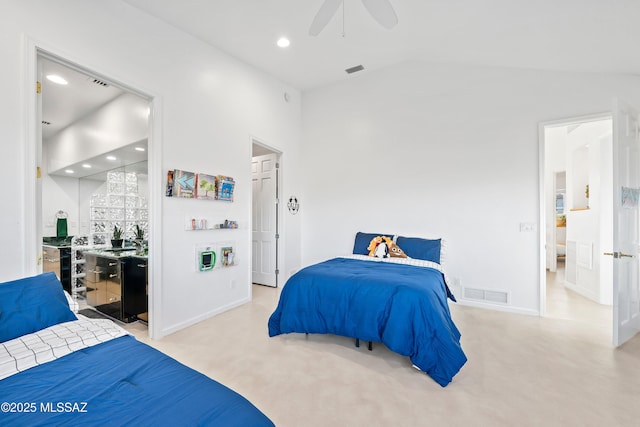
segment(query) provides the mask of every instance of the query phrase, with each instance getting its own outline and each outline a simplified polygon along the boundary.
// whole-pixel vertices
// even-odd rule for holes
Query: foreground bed
[[[137,340],[109,320],[82,319],[76,320],[68,308],[61,286],[52,272],[40,276],[0,285],[0,394],[2,402],[0,425],[168,425],[273,426],[272,422],[245,398],[232,390]],[[11,305],[32,310],[29,315],[9,312]],[[44,327],[31,332],[20,331],[26,323],[31,330],[39,324]],[[46,301],[46,307],[31,304],[34,299]],[[14,330],[21,335],[14,338],[10,330]],[[5,303],[12,299],[13,304]]]
[[[348,257],[336,258],[304,268],[290,278],[283,288],[278,305],[268,322],[269,336],[295,332],[308,333],[335,334],[373,342],[382,342],[391,350],[409,358],[416,367],[430,375],[441,386],[447,386],[467,360],[460,344],[460,334],[450,315],[447,298],[454,299],[447,287],[439,264],[432,261],[412,259],[378,258],[358,254]]]

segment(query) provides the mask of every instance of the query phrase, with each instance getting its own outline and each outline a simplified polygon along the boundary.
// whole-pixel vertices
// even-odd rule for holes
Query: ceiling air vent
[[[104,87],[108,87],[110,85],[106,82],[98,79],[97,78],[89,77],[87,80],[97,85]]]
[[[352,67],[345,70],[348,74],[350,74],[364,70],[364,68],[362,65],[359,65]]]

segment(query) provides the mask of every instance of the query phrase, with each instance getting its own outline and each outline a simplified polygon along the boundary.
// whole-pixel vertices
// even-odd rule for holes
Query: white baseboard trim
[[[493,304],[457,298],[459,305],[480,308],[497,311],[510,313],[515,314],[520,314],[532,316],[540,316],[540,312],[536,310],[529,309],[500,304]]]
[[[155,339],[160,339],[165,336],[169,335],[183,329],[193,325],[217,315],[250,302],[252,298],[249,297],[239,300],[225,306],[210,311],[194,317],[187,320],[161,330],[161,337]]]

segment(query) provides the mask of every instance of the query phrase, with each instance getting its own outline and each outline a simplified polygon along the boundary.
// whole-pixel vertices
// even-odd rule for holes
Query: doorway
[[[280,231],[281,216],[279,203],[280,181],[280,163],[281,153],[254,139],[252,143],[252,283],[273,287],[278,287],[278,282],[280,255],[279,242],[281,238]]]
[[[36,245],[62,245],[70,249],[70,292],[82,308],[87,308],[89,293],[99,291],[86,284],[89,276],[82,256],[87,250],[107,247],[115,225],[122,229],[124,241],[137,246],[136,255],[148,258],[148,243],[150,235],[150,223],[148,173],[148,159],[151,99],[84,68],[54,55],[36,49],[36,63],[41,90],[36,109],[36,125],[39,126],[36,139],[36,160],[41,172],[35,191],[36,207]],[[138,262],[137,266],[144,265],[140,298],[144,298],[144,310],[138,309],[139,318],[150,324],[147,289],[153,288],[148,281],[147,263]],[[66,218],[63,236],[58,225],[60,216]],[[124,291],[123,287],[107,301],[119,300]],[[114,279],[104,288],[115,289]],[[120,176],[123,182],[116,182]]]
[[[543,158],[543,199],[544,248],[540,295],[541,315],[587,322],[598,328],[609,331],[612,320],[612,258],[601,255],[612,246],[612,118],[610,113],[541,124]]]

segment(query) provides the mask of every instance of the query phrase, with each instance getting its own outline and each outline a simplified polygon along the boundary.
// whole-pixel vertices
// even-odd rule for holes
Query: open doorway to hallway
[[[544,151],[544,185],[545,267],[546,274],[541,281],[541,312],[550,317],[575,320],[589,323],[610,332],[612,319],[612,260],[602,253],[610,249],[612,244],[612,120],[609,114],[565,120],[543,125]]]
[[[254,139],[252,143],[252,283],[278,288],[279,262],[280,220],[281,216],[279,202],[280,161],[281,153]]]

